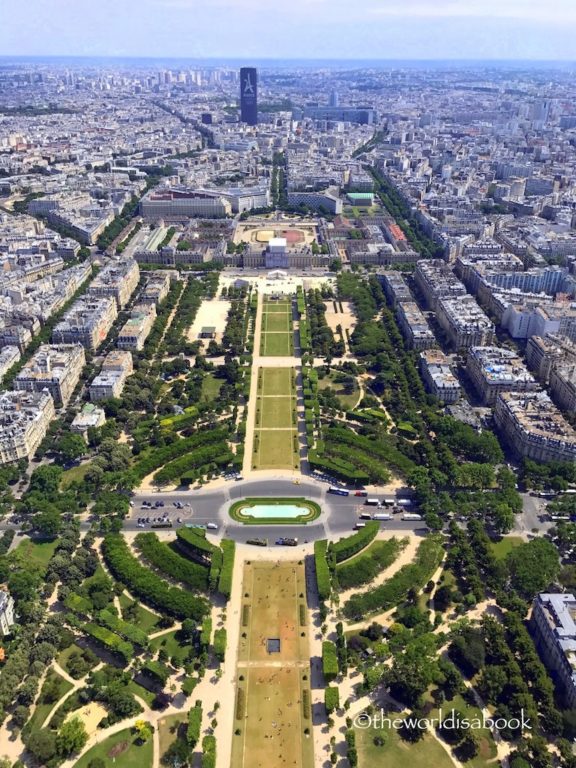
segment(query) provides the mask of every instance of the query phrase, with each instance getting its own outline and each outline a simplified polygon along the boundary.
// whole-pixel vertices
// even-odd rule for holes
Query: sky
[[[200,58],[409,59],[474,59],[575,60],[576,0],[358,0],[150,0],[0,0],[0,56],[96,56]]]

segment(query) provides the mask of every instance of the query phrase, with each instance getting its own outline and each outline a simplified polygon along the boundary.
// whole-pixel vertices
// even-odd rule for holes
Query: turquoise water
[[[242,509],[240,513],[250,517],[266,519],[273,518],[283,518],[292,519],[308,513],[308,509],[302,506],[286,504],[287,505],[272,505],[259,504],[246,508]]]

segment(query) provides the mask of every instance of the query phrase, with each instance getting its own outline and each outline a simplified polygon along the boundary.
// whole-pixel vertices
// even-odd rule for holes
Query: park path
[[[401,538],[396,532],[382,531],[377,536],[375,540],[379,541],[388,540],[394,538],[407,542],[403,550],[399,553],[397,558],[386,568],[380,572],[376,578],[368,583],[359,588],[352,588],[339,592],[339,599],[341,605],[353,596],[366,593],[383,584],[404,566],[409,564],[414,560],[420,541],[417,537],[413,536]],[[349,563],[353,562],[354,558],[362,555],[367,552],[363,550],[356,555],[345,562]]]

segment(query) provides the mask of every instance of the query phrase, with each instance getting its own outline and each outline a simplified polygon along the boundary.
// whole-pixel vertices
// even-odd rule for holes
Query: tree
[[[55,733],[47,729],[39,729],[31,733],[26,745],[29,752],[37,759],[40,764],[44,765],[56,755],[56,737]]]
[[[462,741],[457,749],[457,755],[460,760],[465,762],[470,760],[477,756],[479,752],[479,740],[476,734],[469,729],[465,734]]]
[[[51,508],[34,516],[33,520],[34,528],[39,534],[48,538],[55,538],[61,530],[62,524],[60,512],[55,508]]]
[[[56,737],[56,746],[58,754],[64,758],[81,751],[89,738],[84,725],[80,718],[76,716],[69,720],[63,723]]]
[[[525,599],[531,599],[538,593],[543,591],[557,577],[560,570],[560,563],[556,547],[548,539],[537,538],[520,545],[508,554],[506,562],[512,585]]]
[[[134,725],[137,735],[137,737],[142,744],[147,742],[152,736],[152,730],[151,725],[147,722],[143,720],[137,720]]]
[[[84,455],[87,447],[83,438],[78,434],[67,432],[60,439],[55,447],[56,451],[63,462],[68,463],[76,460]]]

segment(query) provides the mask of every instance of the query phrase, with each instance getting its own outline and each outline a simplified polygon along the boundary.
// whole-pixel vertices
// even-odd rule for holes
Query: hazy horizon
[[[552,0],[544,6],[539,0],[471,0],[437,0],[434,4],[420,0],[366,0],[359,9],[351,9],[348,0],[292,0],[291,4],[262,0],[211,0],[210,4],[191,0],[141,0],[137,7],[120,0],[101,0],[96,4],[88,0],[28,0],[27,4],[6,0],[0,36],[0,56],[118,58],[265,59],[325,60],[520,61],[573,62],[576,6],[572,0]]]

